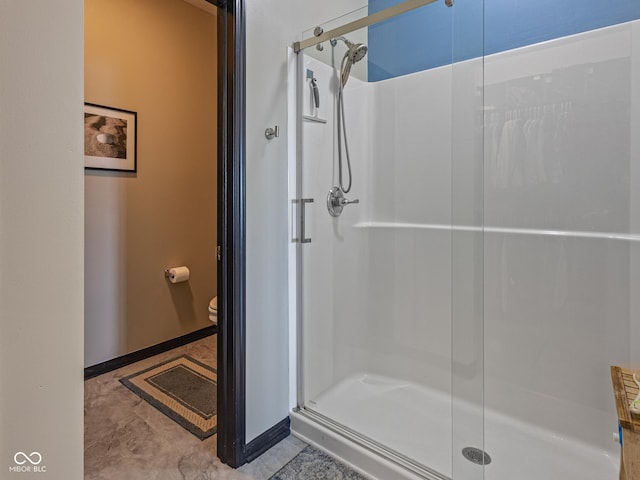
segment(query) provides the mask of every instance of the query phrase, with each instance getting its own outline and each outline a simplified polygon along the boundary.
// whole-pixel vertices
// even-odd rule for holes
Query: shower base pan
[[[494,480],[583,480],[587,478],[616,479],[619,459],[616,455],[551,431],[545,430],[486,409],[483,433],[481,423],[456,421],[458,437],[471,440],[485,438],[484,450],[491,456],[491,463],[483,466],[471,462],[464,458],[461,451],[452,456],[451,396],[409,382],[363,373],[349,377],[321,394],[305,408],[292,413],[292,430],[294,434],[317,447],[325,450],[369,477],[382,480],[393,478],[406,480],[429,479],[437,480],[451,478],[453,469],[456,478]],[[454,419],[461,420],[465,414],[477,419],[478,413],[457,403]],[[463,432],[457,425],[480,425],[475,431]],[[484,445],[469,445],[476,448]]]

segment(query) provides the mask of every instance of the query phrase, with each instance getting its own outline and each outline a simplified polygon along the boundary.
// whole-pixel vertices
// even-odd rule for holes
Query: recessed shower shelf
[[[313,116],[303,115],[303,119],[307,121],[326,124],[327,122],[327,120],[319,117]]]

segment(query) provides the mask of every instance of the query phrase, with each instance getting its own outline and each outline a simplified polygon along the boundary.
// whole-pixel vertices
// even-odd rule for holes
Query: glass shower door
[[[477,480],[485,478],[485,470],[491,462],[490,452],[485,452],[484,429],[484,190],[484,33],[484,2],[460,2],[456,3],[453,14],[452,28],[451,179],[451,300],[452,374],[451,378],[452,412],[452,479]]]
[[[300,52],[298,60],[299,144],[299,209],[304,205],[304,236],[299,237],[300,346],[299,405],[303,414],[425,478],[482,479],[483,468],[462,457],[462,446],[482,447],[482,348],[477,348],[477,329],[482,329],[482,309],[476,297],[482,281],[479,216],[478,190],[468,190],[482,184],[481,102],[482,62],[461,66],[453,63],[464,36],[453,33],[464,17],[482,30],[482,12],[449,8],[445,2],[435,2],[388,20],[343,34],[345,39],[324,42],[320,51],[314,46]],[[360,18],[401,2],[372,1]],[[337,24],[323,25],[326,32]]]

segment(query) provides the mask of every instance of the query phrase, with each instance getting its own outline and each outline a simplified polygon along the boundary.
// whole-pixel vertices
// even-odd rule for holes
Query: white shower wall
[[[451,238],[449,226],[451,222],[452,88],[452,69],[448,66],[373,84],[374,109],[371,118],[372,153],[367,170],[369,188],[367,202],[368,218],[359,225],[369,238],[370,250],[368,282],[370,295],[366,302],[369,336],[370,367],[372,371],[449,391],[451,380]]]
[[[485,377],[485,399],[487,407],[606,449],[614,449],[611,434],[617,427],[608,366],[640,361],[629,341],[632,325],[639,321],[629,308],[638,284],[631,281],[631,253],[638,249],[639,231],[631,228],[639,212],[630,195],[640,160],[629,148],[638,125],[632,123],[631,111],[638,110],[636,82],[632,82],[632,58],[640,53],[632,48],[638,21],[570,37],[489,57],[485,65],[485,104],[496,111],[527,112],[534,108],[534,118],[544,119],[534,140],[540,144],[503,161],[492,150],[492,127],[485,128]],[[544,152],[540,160],[535,157],[538,146]],[[487,443],[493,441],[488,428]]]
[[[303,246],[303,306],[305,312],[304,335],[305,363],[306,373],[304,382],[305,398],[313,398],[338,380],[366,367],[368,360],[368,347],[361,334],[366,334],[364,313],[361,306],[368,289],[363,281],[368,275],[367,235],[352,226],[365,218],[366,190],[368,183],[364,178],[366,161],[369,156],[369,134],[366,127],[371,117],[371,85],[354,78],[350,79],[345,91],[346,118],[349,126],[348,137],[351,154],[354,180],[352,189],[347,198],[360,198],[361,204],[347,206],[341,217],[335,219],[327,212],[326,197],[329,189],[338,183],[336,147],[333,134],[335,127],[335,94],[338,81],[332,68],[304,54],[300,54],[303,81],[302,96],[302,115],[314,115],[328,123],[303,120],[302,133],[303,178],[302,195],[315,201],[306,205],[306,237],[313,240]],[[317,111],[311,104],[311,92],[306,75],[306,69],[311,69],[317,81],[320,94],[320,107]]]
[[[617,428],[608,368],[611,364],[640,365],[640,275],[640,152],[636,133],[640,125],[640,22],[632,22],[466,62],[471,70],[484,67],[484,88],[475,92],[448,66],[370,84],[351,78],[345,91],[346,113],[354,172],[354,187],[348,198],[360,198],[360,205],[347,205],[342,216],[333,220],[325,209],[326,192],[336,183],[333,103],[326,87],[331,84],[332,69],[304,55],[304,68],[312,68],[320,82],[327,125],[306,121],[302,124],[303,196],[315,198],[307,213],[309,244],[303,247],[304,369],[305,399],[310,400],[331,386],[356,372],[369,372],[410,381],[450,394],[452,382],[452,306],[467,301],[452,285],[452,231],[474,230],[473,215],[484,214],[484,243],[479,264],[483,266],[483,317],[469,337],[469,359],[474,359],[473,345],[483,336],[485,408],[608,451],[617,449],[610,436]],[[502,128],[507,118],[541,118],[547,113],[557,120],[540,171],[516,173],[526,153],[493,158],[491,124]],[[452,183],[465,181],[452,176],[459,152],[466,147],[479,169],[468,180],[477,186],[485,205],[474,204],[473,191],[464,199],[470,213],[452,217]],[[478,121],[461,122],[461,110],[451,109],[466,96],[471,103],[484,97],[485,115],[484,142],[476,142]],[[487,447],[499,441],[489,423],[485,433]],[[468,262],[470,278],[479,262]],[[302,102],[309,108],[305,85]],[[459,349],[466,339],[455,339]],[[457,143],[466,137],[469,146]],[[511,173],[501,176],[498,167]]]

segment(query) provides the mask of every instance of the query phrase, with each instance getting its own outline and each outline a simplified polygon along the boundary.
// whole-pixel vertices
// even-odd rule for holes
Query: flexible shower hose
[[[341,63],[339,83],[337,124],[338,142],[338,169],[339,185],[344,194],[350,191],[352,184],[352,174],[348,144],[344,107],[343,95],[344,81],[344,75],[345,63],[349,57],[345,54]],[[349,178],[347,187],[345,188],[343,180],[342,138],[344,138],[344,147]]]

